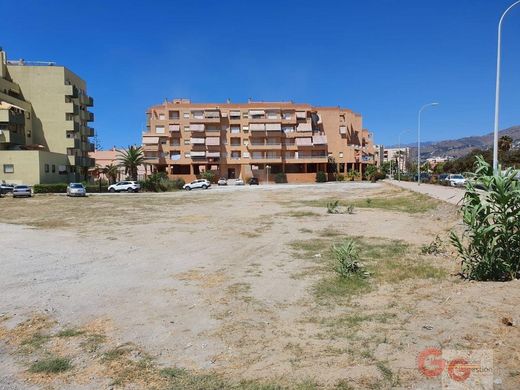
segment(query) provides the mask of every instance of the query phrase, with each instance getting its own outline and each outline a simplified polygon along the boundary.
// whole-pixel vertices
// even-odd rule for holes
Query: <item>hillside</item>
[[[455,158],[464,156],[474,149],[487,149],[492,147],[493,139],[493,132],[482,136],[474,136],[462,138],[454,140],[448,140],[437,142],[426,142],[421,144],[421,158],[425,159],[431,157],[438,157],[450,156]],[[520,148],[520,126],[516,126],[500,131],[500,136],[507,135],[513,139],[513,148]],[[416,153],[416,144],[410,144],[411,152],[412,154]]]

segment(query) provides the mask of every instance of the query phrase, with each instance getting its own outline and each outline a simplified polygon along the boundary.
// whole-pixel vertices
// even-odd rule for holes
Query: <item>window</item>
[[[190,130],[190,126],[189,125],[185,125],[183,129],[185,130],[183,131],[189,132]]]
[[[178,120],[179,118],[179,111],[169,111],[169,119],[172,120]]]
[[[75,132],[73,131],[67,131],[66,134],[66,138],[74,138]]]
[[[45,164],[44,167],[44,169],[45,173],[49,173],[49,164]]]
[[[190,113],[188,112],[184,112],[183,114],[183,118],[188,119],[190,118]]]
[[[339,152],[339,158],[343,158],[343,152]]]
[[[191,157],[190,153],[185,153],[184,156],[186,158],[191,158]]]
[[[249,117],[248,113],[246,112],[245,111],[242,115],[243,118],[246,119]]]
[[[240,132],[240,126],[231,126],[230,129],[230,133],[235,134],[241,133]]]
[[[155,128],[155,132],[160,134],[164,134],[165,132],[165,127],[163,126],[156,126]]]
[[[190,145],[190,139],[185,139],[184,141],[184,145]]]
[[[165,139],[164,139],[160,141],[161,146],[162,145],[166,145],[167,144],[167,140]]]
[[[163,113],[159,113],[159,120],[165,120],[165,114]]]
[[[282,113],[282,116],[284,120],[291,120],[292,118],[292,112],[288,111]]]
[[[240,159],[240,151],[232,151],[231,154],[231,159],[237,160],[235,159]]]
[[[194,119],[204,119],[204,112],[202,111],[192,111],[192,115]]]
[[[240,138],[231,138],[230,140],[231,146],[240,146]]]
[[[14,173],[14,165],[12,164],[4,164],[3,167],[3,172],[7,174],[8,173]]]

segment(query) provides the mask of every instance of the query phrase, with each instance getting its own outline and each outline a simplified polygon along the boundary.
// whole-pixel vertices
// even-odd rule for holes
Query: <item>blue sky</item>
[[[377,143],[395,144],[401,130],[413,130],[402,137],[404,142],[416,141],[417,110],[424,103],[439,101],[441,105],[424,113],[423,140],[436,140],[483,134],[492,131],[493,121],[497,23],[500,15],[513,0],[427,0],[261,1],[109,1],[93,0],[86,2],[74,1],[23,1],[23,13],[14,12],[2,21],[0,44],[7,52],[10,59],[51,60],[68,67],[87,81],[89,94],[95,98],[95,126],[104,147],[123,146],[139,142],[147,107],[175,97],[188,97],[197,102],[231,100],[235,102],[246,101],[248,97],[258,100],[290,100],[318,105],[341,105],[363,114],[364,126],[374,131]],[[503,33],[501,128],[520,124],[520,5],[506,18]]]

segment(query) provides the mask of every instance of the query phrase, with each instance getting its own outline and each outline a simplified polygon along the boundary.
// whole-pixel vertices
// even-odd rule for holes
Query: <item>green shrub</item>
[[[326,173],[322,171],[318,171],[316,174],[316,182],[320,183],[325,182],[327,181],[327,177]]]
[[[217,180],[216,177],[215,173],[212,171],[207,170],[200,174],[200,178],[208,180],[211,183],[216,183]]]
[[[46,358],[32,364],[29,371],[35,373],[58,373],[66,371],[72,368],[70,360],[66,358],[56,357],[58,358]]]
[[[185,183],[185,181],[181,178],[170,180],[165,172],[159,172],[148,176],[145,180],[140,182],[141,188],[147,191],[156,192],[163,192],[177,190],[182,189]]]
[[[332,255],[335,262],[335,269],[338,274],[343,277],[349,277],[353,275],[359,275],[364,274],[364,270],[362,265],[359,261],[359,253],[358,249],[353,240],[348,239],[339,244],[334,244],[332,247]]]
[[[336,181],[345,181],[345,176],[342,174],[338,174],[336,179],[338,180]]]
[[[352,170],[347,173],[347,177],[349,181],[353,181],[360,176],[359,172],[354,170]]]
[[[437,255],[441,254],[445,252],[444,248],[443,243],[440,237],[437,235],[433,241],[429,244],[421,246],[421,253],[427,255]]]
[[[287,183],[287,178],[285,173],[281,172],[280,172],[276,174],[275,173],[274,181],[279,184],[283,183]]]
[[[33,186],[33,189],[34,193],[66,193],[67,187],[67,183],[58,183],[54,184],[37,184]]]
[[[339,212],[339,201],[337,200],[330,202],[327,203],[327,213],[332,214],[338,214]]]
[[[87,193],[104,193],[108,192],[108,187],[106,184],[102,184],[100,188],[99,184],[89,184],[85,186]]]
[[[462,275],[468,279],[481,280],[508,280],[520,277],[520,181],[515,180],[516,171],[510,170],[493,175],[492,167],[481,156],[477,156],[475,176],[467,182],[462,209],[465,230],[461,238],[453,231],[450,237],[451,241],[456,248],[462,260]],[[483,190],[477,192],[476,187]]]

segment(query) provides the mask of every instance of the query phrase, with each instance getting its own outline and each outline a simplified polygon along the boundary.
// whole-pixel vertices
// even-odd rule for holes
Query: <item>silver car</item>
[[[83,197],[87,196],[85,187],[80,183],[70,183],[67,187],[67,196],[79,196]]]
[[[26,185],[16,185],[13,189],[12,196],[13,194],[13,198],[22,197],[31,197],[32,195],[31,187]]]

